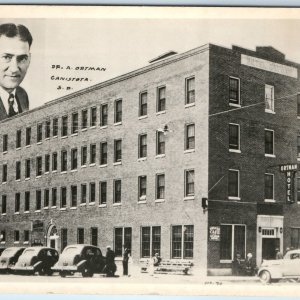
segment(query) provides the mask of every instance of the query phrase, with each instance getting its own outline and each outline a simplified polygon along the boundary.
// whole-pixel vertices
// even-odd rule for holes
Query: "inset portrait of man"
[[[27,93],[23,88],[19,86],[23,80],[30,64],[30,48],[33,40],[30,32],[24,25],[17,25],[10,23],[0,25],[0,101],[0,120],[7,118],[28,110],[29,108],[29,101]]]

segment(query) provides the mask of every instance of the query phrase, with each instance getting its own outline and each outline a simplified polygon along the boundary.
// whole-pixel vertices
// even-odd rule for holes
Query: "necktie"
[[[13,116],[17,114],[15,110],[14,109],[14,103],[15,99],[14,94],[10,94],[9,96],[8,103],[8,113],[9,117]]]

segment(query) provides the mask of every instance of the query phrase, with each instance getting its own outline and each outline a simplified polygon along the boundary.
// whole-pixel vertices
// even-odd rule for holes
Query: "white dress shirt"
[[[16,89],[15,89],[10,93],[9,93],[1,87],[0,88],[0,96],[4,106],[7,114],[8,114],[9,109],[8,98],[9,100],[9,95],[12,94],[14,95],[14,98],[16,95]],[[17,103],[16,98],[15,98],[13,107],[15,112],[18,113],[18,107]]]

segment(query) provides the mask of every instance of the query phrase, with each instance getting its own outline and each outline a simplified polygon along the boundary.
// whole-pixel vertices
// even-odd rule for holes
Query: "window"
[[[5,243],[6,241],[6,233],[3,229],[1,232],[2,239],[0,239],[1,243]]]
[[[67,152],[66,150],[62,150],[61,153],[61,172],[67,171]]]
[[[15,213],[19,213],[20,211],[20,193],[16,193],[15,196]]]
[[[238,124],[231,124],[233,123],[229,124],[229,150],[240,150],[240,128]]]
[[[17,130],[16,137],[16,148],[21,148],[22,135],[22,131],[21,130]]]
[[[39,211],[41,210],[41,198],[42,200],[41,190],[37,190],[36,193],[36,210]]]
[[[246,226],[244,225],[236,225],[230,224],[228,225],[221,225],[220,248],[220,259],[223,260],[227,260],[231,262],[236,256],[237,252],[238,253],[240,254],[242,259],[245,259],[246,241]]]
[[[67,188],[65,187],[61,187],[61,199],[60,208],[66,208],[67,200]]]
[[[157,200],[161,199],[165,199],[165,175],[163,174],[157,174],[156,177],[156,198]]]
[[[139,158],[143,158],[147,157],[147,134],[143,134],[139,135],[139,151],[138,156]]]
[[[47,122],[46,120],[45,127],[45,139],[46,139],[50,138],[50,134],[51,122],[49,119]]]
[[[100,191],[99,190],[100,200],[100,205],[106,205],[107,203],[107,182],[105,181],[99,183],[99,187]]]
[[[56,207],[57,205],[57,188],[52,188],[52,207]]]
[[[25,162],[25,178],[30,178],[31,174],[31,170],[30,159],[26,159]]]
[[[98,246],[98,228],[93,227],[92,229],[91,227],[91,245],[96,246]]]
[[[67,136],[68,134],[68,116],[63,116],[62,119],[61,135],[63,137]]]
[[[188,124],[187,126],[186,124],[185,137],[185,150],[190,150],[195,149],[195,125],[193,124]]]
[[[115,255],[118,257],[122,256],[123,252],[123,251],[125,248],[129,249],[129,252],[131,252],[132,246],[132,228],[128,227],[124,227],[126,228],[115,228],[114,233],[114,243]]]
[[[41,142],[43,137],[43,125],[44,124],[40,123],[38,124],[37,125],[37,143]]]
[[[85,166],[87,162],[87,146],[83,146],[81,149],[81,166]]]
[[[15,230],[14,233],[14,241],[15,243],[19,243],[20,239],[20,232],[17,230]]]
[[[90,110],[90,126],[93,127],[97,125],[97,109],[96,107],[92,107]]]
[[[158,131],[156,133],[156,155],[164,155],[165,153],[165,137],[164,132]]]
[[[300,136],[298,136],[297,139],[297,155],[299,159],[300,157]]]
[[[96,162],[96,144],[91,144],[90,147],[90,164],[95,164]]]
[[[265,176],[265,200],[273,200],[274,198],[274,174],[270,174],[266,173]]]
[[[2,169],[2,180],[3,184],[5,182],[7,182],[7,164],[3,164]]]
[[[49,207],[49,203],[50,193],[49,189],[45,189],[44,192],[44,208],[48,208]]]
[[[71,134],[74,134],[78,133],[78,113],[76,112],[77,113],[73,113],[72,116],[72,121]]]
[[[20,180],[21,176],[21,163],[22,162],[18,161],[16,163],[16,180]]]
[[[71,149],[71,169],[73,170],[77,169],[78,153],[77,148],[73,148],[75,149]]]
[[[77,231],[77,244],[84,244],[84,228],[78,228]]]
[[[160,257],[161,251],[161,227],[159,226],[155,226],[151,227],[142,227],[141,230],[141,257],[144,258],[150,258],[156,254],[157,252]]]
[[[7,197],[6,195],[2,195],[2,208],[1,212],[2,214],[6,214],[7,208]]]
[[[36,158],[36,176],[41,176],[42,174],[42,157],[40,156]]]
[[[159,87],[157,90],[157,112],[161,112],[166,110],[166,87],[162,86],[164,87]]]
[[[116,100],[115,101],[115,118],[114,123],[118,123],[122,122],[122,100],[120,99]]]
[[[239,170],[229,170],[228,177],[228,197],[231,198],[239,198]]]
[[[274,156],[274,131],[272,130],[265,129],[265,155],[269,155]]]
[[[57,160],[58,156],[56,152],[55,151],[52,155],[52,171],[57,171]]]
[[[86,129],[88,124],[88,110],[82,110],[81,115],[81,129]]]
[[[291,228],[291,248],[293,247],[295,249],[299,249],[300,247],[300,228]]]
[[[147,188],[147,177],[145,176],[139,176],[138,179],[138,185],[139,189],[138,187],[139,192],[138,197],[139,197],[139,201],[143,201],[146,200]]]
[[[121,203],[121,180],[115,180],[114,183],[114,203]]]
[[[240,79],[238,78],[233,77],[229,77],[229,104],[231,105],[235,105],[239,106],[240,104]]]
[[[102,104],[100,108],[100,126],[107,126],[108,122],[108,105],[106,104]]]
[[[63,251],[63,250],[68,244],[68,232],[66,228],[62,228],[61,231],[61,251]]]
[[[75,185],[71,186],[71,207],[77,207],[77,187],[78,186]]]
[[[24,243],[29,243],[29,230],[24,230]]]
[[[182,225],[178,225],[176,226],[172,226],[172,258],[181,259],[192,259],[193,257],[194,234],[194,226],[192,225],[188,225],[180,226]]]
[[[26,191],[25,193],[25,197],[23,198],[25,198],[24,209],[25,212],[29,212],[30,208],[30,191]]]
[[[100,145],[100,165],[106,165],[107,163],[107,142],[101,142]]]
[[[48,173],[50,170],[50,154],[46,154],[45,157],[45,173]]]
[[[54,137],[58,136],[58,118],[54,118],[53,120],[52,127],[53,137]]]
[[[265,111],[268,112],[274,112],[274,86],[269,85],[265,85]]]
[[[26,133],[25,140],[26,146],[29,146],[31,143],[31,127],[27,127],[26,129]]]
[[[194,170],[185,170],[185,197],[193,197],[195,196],[194,183],[195,173],[194,175]]]
[[[8,135],[6,134],[4,135],[3,136],[3,143],[2,148],[3,146],[3,152],[7,152],[8,150]]]
[[[87,201],[87,188],[86,184],[81,184],[81,204],[85,204]]]
[[[144,93],[140,93],[139,106],[139,116],[146,116],[147,114],[147,92],[142,92]]]
[[[195,102],[195,78],[193,77],[191,78],[186,79],[186,95],[185,100],[186,98],[185,104],[190,104]]]
[[[96,186],[94,182],[92,183],[90,183],[90,195],[89,193],[90,197],[89,202],[92,203],[94,203],[96,198]]]
[[[300,94],[298,94],[297,97],[297,116],[300,117]]]
[[[122,141],[120,138],[119,140],[115,140],[114,143],[114,160],[115,164],[117,162],[121,162],[122,158]]]

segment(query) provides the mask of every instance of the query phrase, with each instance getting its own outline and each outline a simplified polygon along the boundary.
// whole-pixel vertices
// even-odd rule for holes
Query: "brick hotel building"
[[[264,258],[272,258],[276,247],[298,247],[300,243],[300,209],[297,203],[297,159],[300,147],[297,112],[299,85],[298,73],[299,65],[285,59],[285,55],[271,47],[258,47],[253,51],[237,47],[226,48],[208,44],[181,54],[169,53],[151,61],[148,66],[47,103],[40,107],[5,120],[0,123],[1,169],[0,230],[1,246],[44,244],[62,250],[66,245],[76,243],[90,243],[99,246],[104,252],[107,245],[112,245],[118,257],[122,256],[123,247],[130,248],[135,263],[158,252],[163,258],[193,260],[196,267],[210,274],[229,274],[231,261],[239,251],[243,258],[251,251],[258,263]]]

